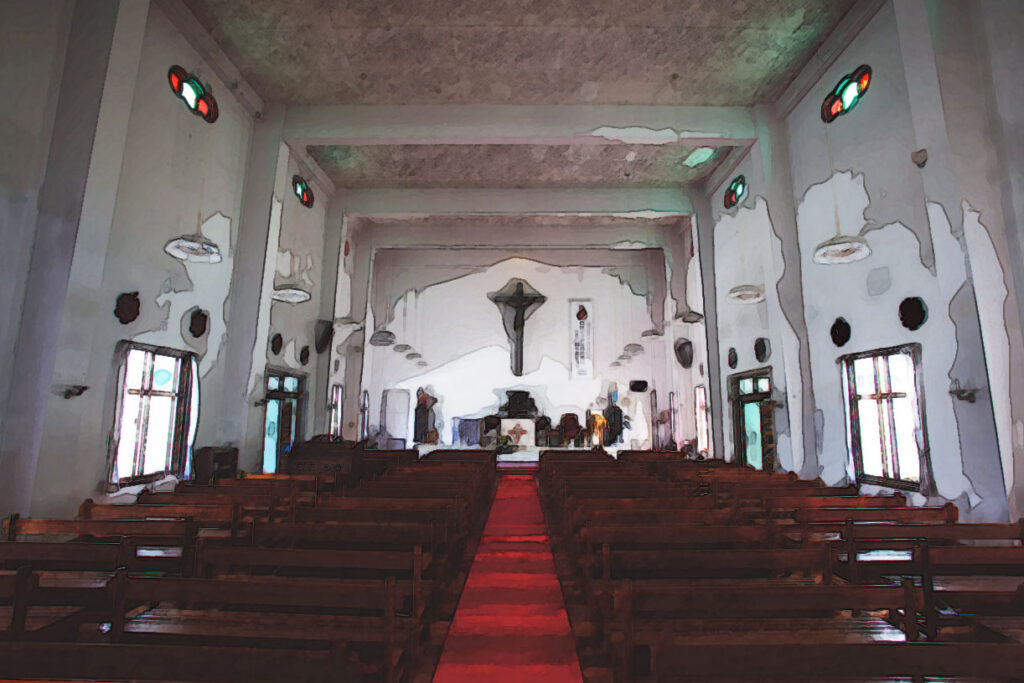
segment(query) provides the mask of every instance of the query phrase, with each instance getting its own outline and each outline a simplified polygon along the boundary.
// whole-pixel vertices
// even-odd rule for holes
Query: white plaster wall
[[[646,379],[655,387],[652,364],[658,362],[654,347],[665,343],[663,338],[641,338],[641,333],[651,327],[646,297],[633,294],[628,286],[599,267],[554,267],[523,258],[512,258],[480,271],[403,295],[394,308],[395,320],[389,328],[397,335],[397,343],[410,344],[430,364],[423,369],[389,347],[367,346],[368,363],[363,376],[371,397],[371,425],[379,425],[382,392],[389,388],[408,388],[413,397],[418,386],[431,387],[437,396],[442,440],[451,441],[452,418],[488,415],[506,400],[504,390],[522,388],[530,391],[540,410],[556,423],[563,412],[576,412],[582,421],[586,411],[606,396],[611,382],[618,385],[620,399],[644,403],[647,417],[647,395],[630,396],[628,385],[630,379]],[[516,378],[511,374],[509,344],[498,309],[486,295],[502,288],[512,278],[522,278],[548,298],[529,318],[525,326],[524,375]],[[592,299],[594,310],[594,378],[570,379],[570,299]],[[618,367],[611,366],[627,343],[640,343],[646,350]]]
[[[948,313],[949,303],[965,279],[962,250],[941,207],[929,203],[930,229],[935,247],[937,275],[933,276],[915,257],[919,246],[913,234],[898,222],[869,233],[872,256],[858,263],[841,266],[821,266],[812,263],[814,246],[829,237],[831,230],[821,217],[838,210],[843,231],[855,230],[869,204],[862,177],[838,173],[829,183],[813,186],[805,195],[797,214],[804,271],[804,290],[810,336],[816,402],[824,417],[820,459],[825,481],[831,484],[845,480],[852,472],[847,443],[840,367],[835,360],[845,354],[915,342],[923,347],[920,370],[924,388],[924,407],[934,491],[950,501],[966,493],[972,504],[978,502],[972,486],[963,474],[958,426],[953,410],[949,373],[956,355],[955,327]],[[920,296],[929,308],[928,320],[918,331],[909,331],[901,325],[897,312],[900,302],[908,296]],[[841,315],[852,325],[851,341],[837,349],[828,334],[835,317]],[[886,269],[892,282],[886,291],[872,296],[867,287],[868,276],[877,269]]]
[[[113,406],[116,394],[116,343],[126,339],[193,351],[200,355],[200,420],[196,445],[210,443],[217,419],[213,412],[220,403],[217,361],[222,358],[232,261],[251,126],[250,117],[157,7],[149,11],[108,250],[105,256],[103,287],[108,304],[95,311],[73,311],[69,314],[103,316],[89,352],[87,392],[76,400],[50,399],[32,506],[33,515],[72,514],[82,499],[95,493],[106,480],[108,465],[107,440],[113,421]],[[168,88],[166,73],[171,64],[180,64],[211,85],[220,108],[219,120],[211,126],[189,112]],[[204,234],[217,242],[225,259],[219,264],[185,264],[162,251],[166,242],[184,233],[194,233],[201,215]],[[139,319],[122,326],[112,314],[118,293],[138,291],[142,304]],[[196,341],[187,332],[187,317],[196,306],[210,313],[208,332]]]
[[[922,345],[925,420],[930,451],[931,483],[925,492],[940,499],[957,500],[966,516],[979,500],[961,457],[962,428],[949,390],[958,358],[954,303],[967,278],[959,215],[948,216],[940,204],[928,201],[921,172],[908,160],[916,146],[914,124],[893,6],[886,4],[787,118],[802,267],[802,282],[809,339],[816,415],[816,445],[823,478],[830,484],[842,481],[852,474],[846,431],[840,369],[835,360],[844,354],[914,342]],[[821,100],[841,77],[865,62],[873,67],[871,89],[852,112],[827,125],[820,121]],[[874,253],[855,265],[823,266],[812,263],[814,246],[835,234],[837,221],[842,234],[864,234]],[[928,322],[914,333],[903,328],[898,317],[898,304],[908,296],[920,296],[929,308]],[[850,343],[836,349],[828,333],[837,316],[845,317],[853,329]],[[866,281],[873,270],[876,279],[892,281],[884,291],[868,292]]]
[[[310,301],[298,304],[271,301],[268,338],[280,332],[283,340],[282,353],[275,355],[265,343],[267,366],[306,377],[307,400],[303,410],[303,440],[323,431],[324,425],[314,425],[313,402],[326,401],[326,397],[314,394],[317,368],[314,331],[320,308],[326,206],[329,198],[314,188],[315,201],[312,208],[304,207],[291,190],[291,179],[296,173],[308,178],[310,174],[301,168],[293,156],[289,155],[283,176],[285,186],[278,189],[282,196],[280,228],[274,262],[273,287],[297,286],[311,293]],[[309,346],[309,357],[306,364],[301,363],[301,349]]]
[[[25,293],[24,284],[28,271],[36,224],[38,195],[45,176],[59,88],[64,65],[65,43],[70,26],[73,2],[56,2],[42,3],[5,3],[0,6],[0,89],[5,95],[0,101],[0,206],[0,232],[3,236],[4,247],[0,252],[0,435],[3,431],[15,347]]]
[[[801,462],[795,461],[791,426],[789,421],[796,410],[787,409],[787,399],[794,400],[792,395],[787,396],[787,360],[783,352],[783,330],[787,325],[779,305],[775,285],[781,273],[776,275],[775,250],[772,241],[773,233],[766,200],[756,194],[758,188],[752,187],[750,196],[732,213],[724,212],[720,214],[714,228],[716,293],[718,317],[718,337],[722,383],[717,392],[709,390],[712,400],[721,400],[723,408],[724,459],[733,460],[736,454],[733,432],[732,408],[728,396],[728,379],[731,375],[763,367],[772,367],[773,395],[780,404],[776,411],[777,461],[782,469],[797,471]],[[762,288],[766,295],[765,301],[754,304],[738,304],[727,300],[729,290],[739,285],[754,285]],[[764,363],[758,362],[754,355],[755,340],[760,337],[768,338],[771,352]],[[728,350],[736,348],[738,361],[735,369],[728,366]],[[721,203],[721,191],[713,197]],[[725,183],[743,170],[743,166]]]

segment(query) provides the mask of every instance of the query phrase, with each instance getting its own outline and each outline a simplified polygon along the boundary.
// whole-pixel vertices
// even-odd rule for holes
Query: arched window
[[[724,205],[726,209],[730,209],[736,206],[745,196],[747,192],[747,185],[744,175],[739,175],[731,182],[724,196]]]
[[[180,65],[173,65],[168,72],[168,80],[172,90],[189,108],[193,113],[205,119],[209,124],[217,120],[219,111],[216,101],[207,88],[203,86],[195,75],[187,72]]]
[[[823,101],[821,109],[821,118],[826,123],[830,123],[838,117],[847,113],[857,105],[869,87],[872,75],[871,67],[863,64],[851,73],[844,76]]]
[[[293,190],[296,196],[302,204],[308,208],[312,208],[314,201],[314,195],[312,190],[307,181],[302,177],[298,175],[294,175],[292,179]]]

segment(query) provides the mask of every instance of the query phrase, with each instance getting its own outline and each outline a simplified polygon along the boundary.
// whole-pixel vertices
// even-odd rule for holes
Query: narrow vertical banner
[[[570,299],[570,324],[572,344],[571,355],[571,378],[593,378],[593,335],[592,331],[593,311],[592,301],[588,300]]]

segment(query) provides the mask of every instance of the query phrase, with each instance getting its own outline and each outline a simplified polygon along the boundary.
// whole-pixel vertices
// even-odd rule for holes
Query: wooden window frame
[[[918,342],[842,355],[836,361],[841,367],[846,405],[846,434],[857,483],[918,492],[925,489],[926,478],[930,469],[928,434],[925,415],[925,399],[921,367],[922,347]],[[896,355],[909,355],[912,359],[918,417],[921,430],[921,440],[917,445],[919,449],[919,481],[898,479],[900,455],[895,442],[895,418],[892,399],[906,397],[899,392],[881,392],[868,396],[857,394],[854,370],[854,361],[866,358],[888,357]],[[891,437],[889,447],[895,450],[896,477],[879,476],[865,473],[863,466],[859,413],[857,404],[858,398],[872,398],[886,407],[884,412],[889,421]],[[883,450],[883,464],[886,458]],[[876,365],[876,384],[878,370]]]
[[[193,387],[192,364],[195,354],[184,350],[129,341],[122,341],[117,345],[116,356],[118,360],[117,385],[113,426],[109,440],[110,446],[108,484],[118,488],[155,481],[169,474],[181,476],[186,472],[188,453],[189,420],[191,416]],[[174,425],[169,460],[162,471],[147,473],[137,473],[145,464],[138,444],[145,444],[148,424],[148,401],[144,399],[140,414],[146,416],[140,422],[131,476],[115,478],[120,439],[125,393],[137,394],[146,398],[153,396],[177,396],[174,418]],[[136,390],[126,388],[126,378],[128,355],[133,350],[177,358],[180,366],[176,389],[172,391],[159,391],[145,388],[152,380],[152,366],[145,370],[144,388]]]

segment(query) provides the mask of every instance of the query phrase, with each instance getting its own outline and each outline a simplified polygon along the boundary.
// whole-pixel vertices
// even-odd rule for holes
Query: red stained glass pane
[[[209,108],[207,102],[203,99],[199,99],[196,104],[196,108],[199,112],[205,116],[209,112]]]
[[[830,111],[833,115],[837,115],[841,112],[842,108],[842,102],[838,98],[833,101]]]

